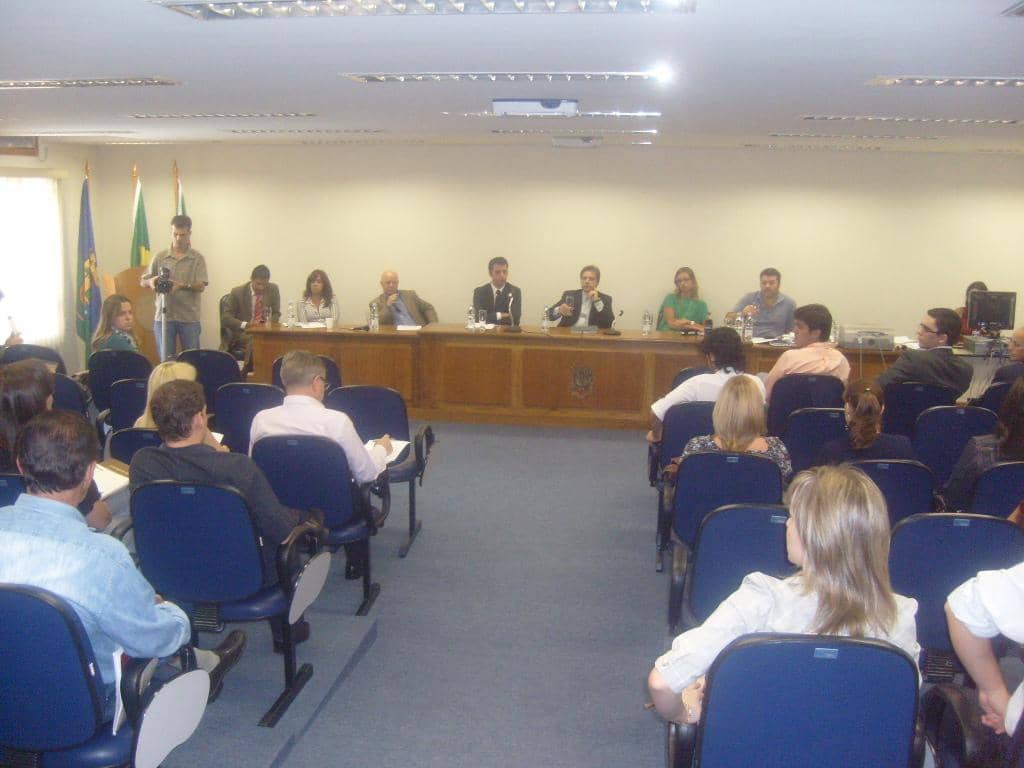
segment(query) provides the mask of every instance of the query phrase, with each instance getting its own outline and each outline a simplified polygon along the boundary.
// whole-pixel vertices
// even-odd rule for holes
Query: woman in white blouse
[[[821,467],[798,474],[788,492],[790,516],[787,522],[786,543],[788,559],[801,570],[784,580],[754,572],[745,577],[739,589],[722,602],[703,624],[676,637],[669,652],[657,659],[647,682],[656,709],[665,719],[680,723],[695,723],[699,720],[704,690],[704,674],[721,650],[737,637],[754,632],[826,634],[882,639],[902,648],[917,662],[920,649],[916,639],[916,601],[892,592],[888,570],[889,520],[885,502],[878,488],[864,473],[848,465]]]
[[[337,323],[340,318],[340,309],[334,295],[330,281],[326,273],[319,269],[314,269],[307,278],[303,299],[299,304],[297,313],[299,322],[316,322],[331,318]]]

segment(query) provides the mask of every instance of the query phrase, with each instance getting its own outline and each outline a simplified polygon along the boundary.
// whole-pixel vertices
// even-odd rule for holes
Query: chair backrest
[[[955,404],[956,393],[942,387],[912,381],[892,384],[886,386],[884,395],[885,405],[882,420],[883,432],[908,436],[913,437],[914,426],[919,415],[929,408],[940,406],[950,406]]]
[[[795,568],[788,560],[786,546],[786,523],[789,513],[784,505],[733,504],[721,507],[706,515],[699,528],[684,587],[683,598],[683,614],[687,627],[703,623],[721,602],[739,587],[747,573],[758,571],[781,578],[791,574]]]
[[[672,459],[679,456],[690,439],[702,435],[714,433],[712,417],[715,403],[710,401],[696,401],[673,405],[666,413],[663,424],[661,445],[659,451],[659,470],[663,470]]]
[[[707,514],[721,506],[743,503],[779,504],[782,497],[782,480],[779,468],[771,459],[757,454],[716,452],[711,451],[689,455],[680,463],[672,511],[672,527],[681,540],[690,546],[694,543],[699,526]]]
[[[148,383],[147,379],[137,378],[133,379],[122,379],[113,383],[109,391],[110,405],[110,415],[107,423],[115,431],[132,427],[137,419],[144,414],[147,399]]]
[[[54,376],[53,409],[72,411],[88,417],[88,394],[80,384],[66,375],[58,373]]]
[[[258,530],[245,500],[238,491],[224,486],[157,481],[139,486],[131,495],[131,514],[140,570],[160,595],[179,604],[216,603],[246,598],[260,590],[264,582],[261,554],[261,546],[276,546],[277,542],[260,542]]]
[[[163,443],[156,429],[151,429],[131,427],[112,432],[108,440],[108,451],[110,457],[129,465],[135,452],[145,447],[157,447]]]
[[[26,491],[26,484],[23,476],[15,473],[0,473],[0,507],[6,506],[14,504],[20,494]]]
[[[27,359],[39,359],[46,363],[55,365],[57,374],[67,375],[67,369],[61,355],[55,350],[51,348],[32,344],[19,344],[8,347],[4,350],[0,364],[5,365]]]
[[[285,393],[277,387],[266,384],[232,383],[223,385],[218,391],[216,397],[217,428],[223,435],[223,444],[228,446],[233,452],[248,453],[249,447],[251,424],[255,415],[260,411],[282,405]]]
[[[694,765],[722,768],[786,768],[803,765],[827,765],[831,768],[853,768],[857,766],[910,766],[917,712],[918,674],[914,660],[898,648],[880,641],[829,636],[756,634],[742,637],[725,648],[710,668],[697,740]]]
[[[934,494],[934,478],[930,470],[920,462],[909,460],[863,460],[853,464],[866,473],[879,488],[885,498],[891,526],[912,515],[929,513],[933,510]]]
[[[843,381],[835,377],[821,374],[789,374],[781,378],[773,387],[768,408],[767,424],[769,434],[781,436],[785,430],[789,415],[796,410],[806,408],[842,408]]]
[[[238,363],[232,355],[218,350],[206,349],[189,349],[178,353],[177,361],[188,363],[194,366],[197,371],[197,380],[203,387],[208,411],[216,413],[216,395],[220,387],[226,384],[240,382],[241,375]]]
[[[99,689],[102,684],[91,645],[77,614],[64,600],[46,590],[22,585],[0,584],[0,658],[4,659],[0,667],[0,746],[32,752],[56,751],[79,745],[93,737],[101,725],[102,708]]]
[[[327,388],[329,391],[335,388],[342,386],[342,379],[340,369],[333,359],[324,355],[318,355],[326,368]],[[272,365],[272,385],[285,389],[280,373],[283,360],[283,356],[275,359]]]
[[[1024,460],[1000,462],[983,472],[976,481],[970,509],[972,513],[1004,517],[1009,516],[1024,499]]]
[[[824,445],[830,441],[845,438],[847,434],[847,427],[844,408],[801,408],[791,413],[787,421],[783,439],[789,453],[794,474],[815,465]]]
[[[912,441],[915,452],[922,462],[931,469],[939,488],[945,486],[970,437],[992,433],[999,421],[995,413],[983,407],[936,406],[924,410],[916,419]]]
[[[121,379],[144,378],[148,379],[152,366],[148,359],[139,353],[127,350],[103,350],[91,354],[88,361],[89,385],[96,408],[101,411],[110,407],[109,390],[113,382]]]
[[[674,389],[687,380],[695,376],[714,372],[710,368],[702,366],[690,366],[681,369],[674,377],[672,382],[671,389]]]
[[[1024,561],[1024,534],[1010,522],[986,516],[944,513],[913,516],[902,521],[892,530],[889,563],[893,591],[918,600],[917,624],[918,640],[924,649],[951,651],[944,609],[947,597],[953,589],[982,570],[1004,569]]]
[[[279,501],[286,506],[298,509],[318,509],[324,512],[326,526],[330,529],[341,528],[351,523],[356,515],[356,498],[347,459],[341,446],[329,438],[314,436],[274,436],[260,439],[252,446],[252,458],[265,474]]]
[[[980,407],[988,409],[999,415],[1004,400],[1012,384],[1007,382],[999,382],[991,384],[974,404]]]
[[[230,304],[232,294],[228,293],[221,296],[218,303],[218,317],[222,318],[226,312]],[[231,338],[231,330],[221,322],[220,327],[220,338],[222,347],[226,347]]]
[[[360,437],[364,442],[388,433],[394,439],[409,440],[410,434],[408,418],[404,400],[398,392],[390,388],[366,385],[343,386],[328,393],[324,402],[327,407],[343,412],[351,419]]]

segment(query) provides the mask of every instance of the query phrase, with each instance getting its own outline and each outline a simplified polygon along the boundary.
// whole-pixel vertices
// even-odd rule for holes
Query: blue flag
[[[77,334],[88,346],[100,320],[102,302],[99,282],[97,261],[91,215],[88,177],[83,182],[81,200],[78,243],[77,303],[76,318]]]

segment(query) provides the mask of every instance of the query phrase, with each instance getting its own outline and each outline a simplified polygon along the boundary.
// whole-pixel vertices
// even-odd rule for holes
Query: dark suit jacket
[[[508,283],[501,289],[496,307],[493,286],[489,283],[475,289],[473,295],[474,316],[482,309],[487,311],[487,323],[497,323],[496,312],[502,312],[501,325],[519,325],[522,311],[522,294],[519,288]],[[509,312],[509,305],[511,299],[511,312]],[[512,314],[512,318],[508,318],[508,314]]]
[[[438,317],[432,304],[418,297],[415,291],[407,290],[399,290],[399,295],[411,316],[417,325],[424,325],[438,322]],[[380,325],[397,325],[393,312],[387,304],[386,297],[383,293],[371,301],[377,304],[380,313],[378,317]]]
[[[583,293],[581,289],[564,291],[560,299],[553,304],[549,314],[549,319],[559,319],[559,327],[568,327],[576,325],[582,305]],[[614,319],[611,296],[602,292],[598,292],[599,297],[603,302],[603,309],[599,312],[592,303],[587,325],[596,326],[600,328],[610,328]],[[571,298],[573,303],[573,313],[567,317],[563,317],[557,313],[556,308],[563,303],[566,303],[566,298]]]
[[[992,383],[1007,383],[1012,384],[1024,374],[1024,363],[1019,362],[1015,362],[1000,367],[994,375]]]
[[[970,385],[973,375],[973,368],[969,363],[955,356],[951,348],[946,347],[927,350],[908,350],[878,377],[878,383],[883,389],[890,384],[914,381],[945,388],[960,396]]]
[[[241,327],[242,322],[249,323],[252,319],[253,305],[250,281],[234,288],[221,301],[221,351],[229,351],[241,344],[245,344],[245,334]],[[279,322],[281,313],[279,288],[275,283],[269,283],[264,294],[264,306],[270,310],[271,323]]]

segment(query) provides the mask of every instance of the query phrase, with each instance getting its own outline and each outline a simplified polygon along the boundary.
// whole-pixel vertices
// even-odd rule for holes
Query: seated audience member
[[[973,330],[969,324],[969,310],[971,294],[976,291],[988,291],[987,285],[982,281],[975,281],[969,284],[965,292],[965,304],[958,311],[961,321],[961,335],[969,335]]]
[[[379,325],[391,325],[420,326],[438,322],[438,317],[433,305],[419,297],[414,290],[399,290],[399,273],[390,270],[382,273],[380,281],[382,293],[371,301],[378,309]]]
[[[51,410],[53,405],[54,375],[42,361],[35,359],[25,359],[0,368],[0,472],[18,473],[14,450],[17,436],[29,421],[38,414]],[[111,508],[101,499],[97,485],[91,482],[78,508],[88,527],[98,530],[106,528],[112,520]]]
[[[844,391],[845,414],[848,427],[847,437],[828,442],[822,447],[819,464],[835,464],[865,460],[918,460],[908,436],[882,433],[882,415],[884,408],[884,394],[875,384],[862,380],[849,382]]]
[[[996,372],[991,383],[1012,383],[1024,374],[1024,326],[1014,331],[1009,343],[1009,354],[1011,362],[1000,367]]]
[[[51,591],[68,602],[81,620],[94,651],[104,691],[103,714],[105,720],[114,715],[115,677],[113,653],[120,646],[130,657],[157,658],[171,655],[191,640],[190,620],[179,607],[161,599],[137,569],[123,543],[111,537],[90,532],[76,509],[91,485],[99,448],[94,428],[80,415],[66,411],[48,411],[30,420],[17,439],[17,464],[28,483],[28,492],[20,495],[14,505],[0,509],[0,582],[29,585]],[[236,630],[214,651],[196,651],[197,663],[211,674],[211,700],[216,697],[225,673],[239,660],[246,643],[246,634]]]
[[[916,350],[906,349],[901,356],[878,377],[878,385],[883,390],[890,384],[912,381],[945,388],[960,396],[970,385],[974,370],[970,364],[954,355],[952,346],[960,340],[960,321],[956,312],[947,308],[934,308],[928,310],[919,325],[917,335],[920,348]]]
[[[722,649],[739,636],[754,632],[823,634],[882,639],[895,645],[917,660],[920,650],[916,637],[916,600],[893,593],[888,572],[889,522],[885,502],[878,488],[860,471],[849,466],[821,467],[799,473],[788,492],[789,517],[786,529],[787,558],[801,570],[787,579],[779,579],[757,572],[747,575],[737,591],[724,600],[702,625],[676,637],[669,651],[657,659],[647,681],[656,710],[667,720],[680,723],[698,723],[704,694],[704,674]]]
[[[738,315],[753,318],[753,336],[763,338],[775,338],[791,331],[793,327],[796,305],[792,298],[780,293],[781,273],[776,269],[769,267],[760,272],[760,290],[744,295],[736,304],[733,311],[727,314],[726,319],[730,320]]]
[[[712,329],[702,340],[701,350],[705,355],[708,366],[713,369],[713,373],[699,374],[686,380],[651,406],[651,429],[647,436],[650,443],[661,440],[663,421],[669,409],[678,403],[701,401],[711,402],[717,400],[722,387],[733,377],[742,374],[747,375],[759,389],[763,400],[764,396],[764,385],[758,377],[744,373],[746,361],[742,342],[737,332],[728,326]]]
[[[968,508],[973,497],[974,486],[981,474],[999,461],[1024,461],[1024,379],[1018,379],[1011,387],[1003,402],[998,423],[993,434],[973,437],[969,439],[942,493],[948,510],[963,510]]]
[[[336,322],[340,320],[340,306],[334,294],[330,280],[325,272],[320,269],[314,269],[308,276],[302,298],[298,305],[297,312],[297,318],[299,322],[315,322],[330,319]]]
[[[496,257],[489,260],[488,267],[490,282],[475,289],[473,295],[473,309],[475,318],[481,310],[486,312],[486,322],[498,325],[519,325],[522,311],[522,296],[521,289],[507,282],[509,267],[508,261],[503,257]]]
[[[949,596],[945,607],[950,637],[957,655],[976,686],[982,713],[981,722],[998,734],[1013,734],[1017,728],[1024,705],[1024,684],[1019,685],[1011,696],[991,644],[992,638],[1002,635],[1017,643],[1024,642],[1024,562],[1009,569],[982,571],[955,589]],[[1002,745],[1009,747],[1010,739],[1004,739]]]
[[[612,305],[612,296],[597,291],[601,276],[600,269],[593,265],[586,265],[580,272],[581,289],[564,291],[561,297],[548,312],[548,320],[558,320],[559,327],[583,327],[594,326],[607,329],[611,327],[614,320]]]
[[[170,381],[183,380],[193,382],[197,380],[197,372],[194,366],[188,363],[173,361],[166,361],[154,367],[148,379],[147,392],[147,401],[143,414],[136,419],[133,426],[137,428],[156,429],[157,425],[152,416],[152,401],[154,393],[164,384]],[[219,451],[229,451],[228,447],[221,444],[213,435],[211,431],[207,428],[203,443]]]
[[[117,294],[106,297],[102,305],[100,321],[94,334],[91,345],[92,351],[111,350],[119,350],[138,351],[139,346],[134,331],[133,304],[127,297]]]
[[[763,389],[748,376],[733,376],[722,387],[713,411],[714,434],[692,438],[685,447],[681,456],[672,460],[676,465],[691,454],[710,451],[752,453],[766,456],[778,465],[784,484],[792,473],[792,465],[786,448],[780,437],[764,436],[767,429]]]
[[[820,374],[834,376],[845,383],[849,377],[850,365],[844,354],[829,342],[833,321],[829,310],[822,304],[809,304],[797,308],[794,313],[794,338],[795,348],[784,352],[767,375],[765,382],[768,400],[775,384],[783,377],[790,374]]]
[[[680,267],[674,275],[675,291],[666,296],[660,308],[657,326],[658,331],[678,330],[703,331],[705,320],[709,314],[707,304],[699,298],[699,287],[693,270],[689,267]]]
[[[229,353],[239,359],[249,360],[251,356],[252,338],[245,330],[251,326],[260,326],[279,322],[281,313],[280,304],[280,292],[278,286],[270,281],[270,269],[261,263],[252,270],[250,281],[234,288],[229,293],[221,315],[221,350]]]

